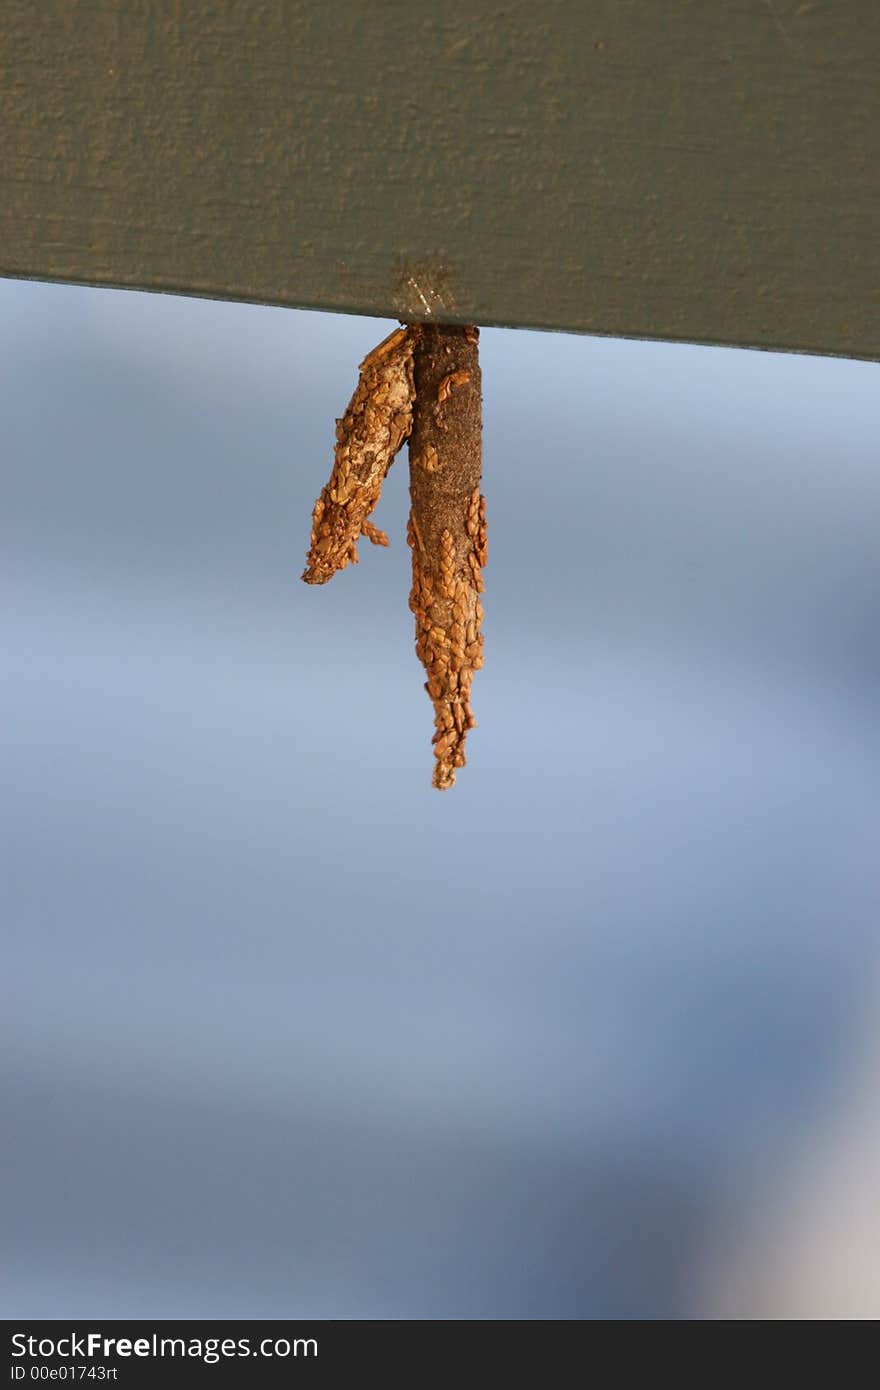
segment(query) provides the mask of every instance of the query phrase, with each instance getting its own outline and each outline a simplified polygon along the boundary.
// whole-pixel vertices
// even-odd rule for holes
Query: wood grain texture
[[[2,0],[0,27],[0,273],[418,319],[540,327],[880,358],[880,6],[873,0],[458,0],[45,0]]]

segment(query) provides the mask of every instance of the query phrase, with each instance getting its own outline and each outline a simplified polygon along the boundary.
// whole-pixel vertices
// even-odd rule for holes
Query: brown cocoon
[[[464,765],[466,732],[476,724],[469,704],[473,673],[482,666],[482,569],[486,562],[485,502],[480,490],[482,445],[481,392],[477,328],[423,324],[413,344],[413,371],[415,395],[409,441],[411,504],[408,539],[413,555],[413,583],[409,602],[416,619],[416,650],[427,671],[426,689],[432,701],[435,717],[433,786],[443,790],[454,785],[456,770]]]

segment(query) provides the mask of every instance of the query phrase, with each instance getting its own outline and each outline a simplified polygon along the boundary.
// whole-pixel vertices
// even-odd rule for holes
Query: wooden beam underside
[[[3,0],[0,26],[0,275],[92,283],[387,316],[542,328],[880,358],[880,5],[871,0],[448,0],[42,0]]]

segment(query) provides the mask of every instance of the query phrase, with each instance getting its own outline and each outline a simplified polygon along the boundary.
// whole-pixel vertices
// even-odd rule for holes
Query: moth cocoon
[[[384,479],[396,455],[411,432],[414,394],[413,371],[413,347],[419,331],[417,327],[402,327],[395,330],[362,361],[357,387],[341,420],[337,421],[335,458],[330,480],[321,492],[313,511],[310,544],[303,581],[322,585],[351,562],[358,563],[357,542],[363,534],[374,544],[388,546],[387,535],[367,521],[379,500]]]

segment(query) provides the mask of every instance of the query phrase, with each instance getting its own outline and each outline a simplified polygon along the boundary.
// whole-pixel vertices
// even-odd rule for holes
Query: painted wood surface
[[[0,274],[141,288],[379,315],[747,345],[880,358],[880,4],[864,0],[403,0],[3,0],[0,21]]]

